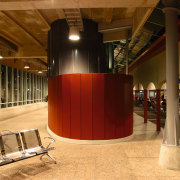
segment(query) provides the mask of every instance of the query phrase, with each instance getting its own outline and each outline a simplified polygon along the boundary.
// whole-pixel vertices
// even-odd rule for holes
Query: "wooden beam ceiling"
[[[47,33],[50,28],[50,24],[57,19],[61,19],[66,18],[70,27],[76,23],[82,31],[83,27],[82,18],[88,18],[98,23],[98,30],[103,33],[104,38],[104,42],[116,41],[126,39],[127,32],[129,29],[133,29],[133,36],[136,36],[139,32],[149,16],[159,0],[111,0],[113,1],[105,0],[99,0],[101,1],[93,0],[44,0],[0,0],[0,35],[3,39],[1,41],[5,47],[9,48],[13,53],[8,54],[8,51],[4,53],[4,62],[7,60],[11,61],[14,59],[19,59],[18,61],[24,60],[26,61],[35,59],[34,67],[39,66],[37,62],[47,63],[47,53],[46,49],[47,41]],[[10,49],[15,46],[15,49]]]
[[[31,1],[27,0],[18,0],[14,1],[10,0],[5,0],[7,1],[0,2],[0,10],[23,10],[42,9],[56,9],[61,8],[59,9],[70,8],[117,8],[140,7],[152,7],[156,6],[156,5],[159,0],[111,0],[113,1],[105,0],[67,0],[52,0],[54,1],[46,0],[35,0]]]
[[[69,26],[70,27],[75,26],[81,31],[83,31],[83,23],[81,15],[80,9],[63,9],[66,20]]]
[[[117,29],[116,30],[124,29],[128,29],[132,28],[132,19],[130,18],[126,19],[121,19],[113,21],[109,24],[103,23],[99,23],[98,26],[98,31],[100,32],[104,32],[113,30]]]
[[[46,19],[45,19],[39,10],[35,9],[36,10],[33,10],[35,14],[43,23],[48,30],[50,29],[50,26]]]
[[[0,11],[0,16],[7,20],[9,22],[13,25],[19,28],[19,30],[23,31],[26,35],[34,41],[34,43],[36,43],[38,45],[43,47],[43,45],[34,35],[29,32],[29,30],[28,30],[24,27],[23,27],[21,23],[20,25],[18,21],[17,23],[17,20],[6,12],[2,11]]]

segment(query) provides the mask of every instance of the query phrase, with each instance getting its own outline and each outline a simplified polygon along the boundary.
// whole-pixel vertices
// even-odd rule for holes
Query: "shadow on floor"
[[[3,171],[2,170],[0,176],[0,180],[21,180],[34,177],[35,176],[46,171],[52,170],[52,169],[51,165],[55,163],[51,162],[46,162],[42,160],[43,161],[32,163],[24,163],[18,162],[7,165],[0,167],[5,169]],[[18,166],[17,164],[18,163]]]

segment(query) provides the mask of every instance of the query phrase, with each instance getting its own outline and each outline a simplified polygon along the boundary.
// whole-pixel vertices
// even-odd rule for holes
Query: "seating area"
[[[51,141],[46,148],[42,144],[40,136],[38,129],[28,129],[30,130],[25,130],[13,132],[9,131],[3,131],[6,133],[0,134],[0,166],[19,161],[25,159],[40,155],[41,155],[40,160],[45,155],[49,156],[54,162],[55,164],[56,162],[56,161],[48,152],[55,149],[54,147],[50,147],[50,146],[54,141],[54,139],[50,137],[46,137],[44,138],[49,138]]]

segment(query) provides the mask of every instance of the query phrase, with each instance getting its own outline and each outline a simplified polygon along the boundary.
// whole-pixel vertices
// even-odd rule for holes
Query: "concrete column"
[[[21,100],[20,104],[23,105],[23,71],[21,69],[20,74],[20,102]]]
[[[129,45],[128,38],[127,36],[126,43],[126,75],[128,75],[128,62],[129,56],[128,58]]]
[[[144,123],[147,123],[147,89],[144,89]]]
[[[177,12],[175,9],[171,8],[165,8],[166,26],[166,70],[167,90],[167,108],[166,131],[166,140],[167,144],[175,145],[179,145],[179,80],[178,82],[179,76],[179,71],[178,50],[178,23]]]
[[[1,86],[2,82],[1,69],[1,63],[0,65],[0,110],[1,108],[1,102],[2,104],[1,97],[1,92],[2,84]]]
[[[164,134],[163,137],[163,143],[161,146],[159,161],[159,164],[164,167],[170,169],[180,169],[180,161],[179,132],[179,86],[178,88],[179,82],[178,83],[179,75],[179,71],[178,48],[178,10],[175,8],[178,7],[179,0],[174,0],[172,1],[168,0],[164,0],[164,5],[165,3],[166,8],[164,8],[166,23],[166,70],[167,92],[167,114]]]
[[[19,99],[19,70],[17,68],[17,75],[16,73],[17,83],[17,107],[19,105],[19,101],[18,103]]]
[[[12,69],[11,73],[12,71],[11,76],[11,101],[12,103],[13,101],[12,106],[14,106],[14,68],[12,68]]]
[[[160,129],[161,114],[161,106],[160,101],[161,103],[160,89],[157,89],[156,92],[156,130],[159,131],[160,131],[161,127]]]
[[[27,72],[25,70],[24,83],[24,101],[25,103],[23,104],[27,104]]]
[[[6,72],[5,85],[5,92],[6,102],[5,100],[6,104],[6,107],[8,107],[8,66],[6,66]]]

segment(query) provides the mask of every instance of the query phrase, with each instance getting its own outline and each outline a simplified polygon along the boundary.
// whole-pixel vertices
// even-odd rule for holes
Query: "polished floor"
[[[42,162],[38,157],[36,157],[0,167],[0,180],[22,180],[26,179],[39,180],[180,180],[180,171],[167,170],[162,168],[158,165],[158,159],[162,138],[162,132],[158,134],[155,130],[156,128],[154,123],[150,122],[146,124],[143,123],[143,118],[134,113],[134,138],[128,142],[122,142],[114,144],[102,145],[81,145],[65,143],[56,141],[53,145],[57,148],[49,154],[53,155],[56,159],[58,164],[54,164],[48,157],[44,157]],[[0,122],[0,131],[7,129],[13,131],[34,128],[38,128],[42,138],[48,136],[46,131],[47,117],[47,108],[42,108],[42,109],[9,119]],[[43,140],[43,145],[47,144],[47,140]]]

